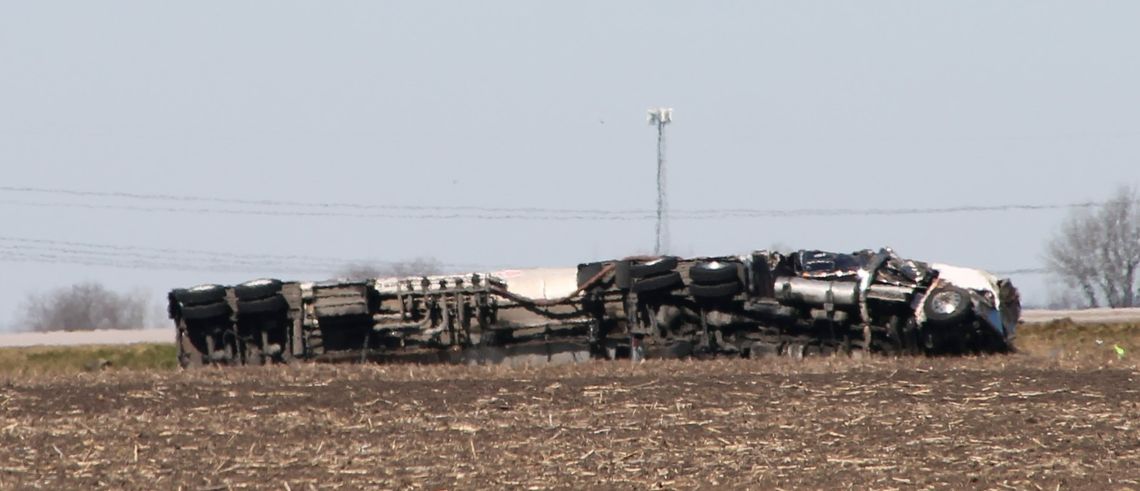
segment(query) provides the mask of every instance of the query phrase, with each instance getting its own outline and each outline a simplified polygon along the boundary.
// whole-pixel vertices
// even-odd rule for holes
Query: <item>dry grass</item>
[[[1118,345],[1125,349],[1127,359],[1140,359],[1140,323],[1111,323],[1107,324],[1089,323],[1075,323],[1066,319],[1042,324],[1023,325],[1018,332],[1017,346],[1023,352],[1041,357],[1076,360],[1107,361],[1117,358],[1113,345]]]
[[[40,374],[61,374],[103,369],[146,370],[171,370],[177,368],[177,351],[175,345],[157,344],[135,344],[120,346],[68,346],[64,347],[46,346],[11,348],[0,348],[0,373],[20,376]]]

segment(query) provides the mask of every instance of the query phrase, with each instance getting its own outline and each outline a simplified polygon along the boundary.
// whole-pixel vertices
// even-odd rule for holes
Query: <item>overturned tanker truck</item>
[[[903,259],[887,248],[844,254],[803,249],[789,254],[761,251],[745,255],[683,259],[675,257],[638,257],[582,264],[575,269],[538,269],[406,278],[378,278],[361,281],[292,282],[264,279],[232,286],[204,285],[169,292],[169,313],[176,325],[181,366],[262,364],[300,360],[487,364],[573,361],[594,358],[655,358],[722,355],[741,357],[888,354],[928,355],[1008,352],[1011,348],[1020,311],[1019,294],[1010,282],[979,270]]]

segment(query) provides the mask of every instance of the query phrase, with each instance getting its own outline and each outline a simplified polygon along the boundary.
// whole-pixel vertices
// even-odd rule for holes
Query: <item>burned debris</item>
[[[675,257],[638,257],[582,264],[576,269],[540,269],[419,277],[402,277],[316,283],[257,280],[229,287],[208,284],[169,293],[169,312],[176,325],[181,366],[286,363],[295,360],[334,361],[408,361],[426,363],[526,363],[602,359],[704,356],[801,356],[841,354],[923,355],[1006,352],[1011,349],[1020,309],[1017,291],[1011,283],[979,270],[903,259],[889,249],[841,254],[807,249],[788,254],[760,251],[745,255],[683,259]]]

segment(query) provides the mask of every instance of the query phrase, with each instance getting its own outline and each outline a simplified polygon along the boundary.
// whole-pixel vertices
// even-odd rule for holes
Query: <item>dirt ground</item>
[[[1068,362],[1015,355],[984,358],[767,361],[745,360],[594,363],[529,369],[389,366],[313,366],[162,372],[111,372],[0,380],[0,487],[7,489],[138,489],[583,488],[679,489],[696,488],[819,488],[896,489],[956,487],[1030,489],[1140,489],[1140,371],[1114,362]]]

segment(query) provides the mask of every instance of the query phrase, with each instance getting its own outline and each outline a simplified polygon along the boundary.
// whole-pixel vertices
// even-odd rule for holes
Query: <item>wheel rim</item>
[[[948,315],[953,313],[958,310],[964,301],[963,295],[955,291],[943,291],[935,294],[931,300],[931,308],[933,312],[944,315]]]

